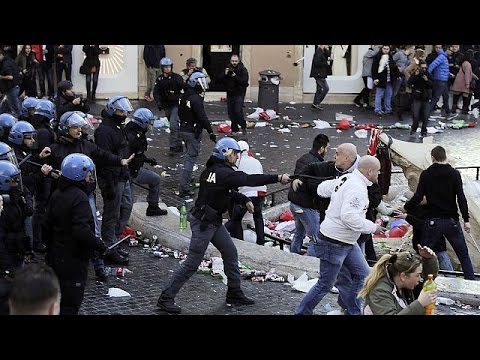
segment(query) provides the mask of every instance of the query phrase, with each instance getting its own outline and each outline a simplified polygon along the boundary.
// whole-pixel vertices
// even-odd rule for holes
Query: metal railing
[[[267,193],[265,199],[265,207],[268,207],[275,206],[278,195],[279,194],[290,189],[290,186],[287,186],[287,187],[275,190]],[[480,178],[480,165],[478,166],[463,166],[455,167],[455,169],[460,170],[472,169],[476,169],[476,175],[475,179],[478,181]],[[395,174],[403,174],[403,171],[397,170],[399,171],[393,171],[390,173]],[[268,198],[272,198],[269,201]]]

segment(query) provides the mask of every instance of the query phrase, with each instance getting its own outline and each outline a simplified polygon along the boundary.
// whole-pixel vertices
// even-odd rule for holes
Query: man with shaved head
[[[296,221],[296,232],[290,250],[291,252],[300,253],[300,251],[305,233],[312,239],[319,235],[319,225],[323,220],[329,203],[329,199],[322,199],[317,196],[317,188],[320,182],[329,179],[335,179],[347,173],[351,173],[358,165],[359,158],[357,154],[356,146],[350,143],[343,143],[336,148],[335,155],[335,161],[321,162],[312,162],[305,166],[299,173],[295,173],[298,177],[293,183],[288,195],[288,199],[291,203],[291,209]],[[307,255],[312,256],[316,255],[311,240],[308,248]]]
[[[344,175],[337,179],[325,181],[318,185],[317,192],[320,197],[331,197],[330,203],[326,212],[326,216],[320,227],[320,236],[314,240],[315,252],[320,259],[320,275],[318,281],[305,296],[295,311],[296,315],[311,315],[316,306],[330,290],[334,284],[343,266],[351,273],[352,278],[351,287],[346,289],[342,288],[341,297],[348,315],[360,315],[362,303],[356,296],[363,285],[364,278],[369,274],[369,267],[357,241],[361,234],[380,233],[384,228],[365,218],[369,203],[367,187],[377,180],[380,169],[380,163],[377,158],[367,155],[361,158],[358,164],[358,168],[348,175]],[[352,144],[343,144],[337,148],[338,159],[352,152]]]

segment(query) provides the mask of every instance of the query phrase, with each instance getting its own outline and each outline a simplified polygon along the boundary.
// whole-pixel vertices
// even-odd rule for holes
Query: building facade
[[[178,72],[185,67],[186,58],[195,57],[200,65],[204,67],[212,78],[211,88],[207,95],[207,100],[218,100],[225,95],[221,83],[214,81],[224,70],[231,53],[238,53],[250,74],[250,84],[245,98],[257,101],[259,72],[266,69],[278,70],[281,74],[280,91],[280,101],[311,102],[315,91],[315,80],[309,77],[312,60],[316,45],[166,45],[166,54],[174,61],[173,71]],[[122,94],[134,99],[143,97],[147,83],[147,73],[143,58],[143,45],[101,45],[107,51],[100,56],[101,64],[97,93],[97,98],[107,98],[115,94]],[[363,89],[362,72],[362,57],[370,45],[331,45],[333,75],[328,77],[330,92],[325,101],[333,103],[351,102],[352,97]],[[75,92],[86,93],[84,76],[78,72],[83,59],[82,45],[74,45],[72,80],[75,86]]]

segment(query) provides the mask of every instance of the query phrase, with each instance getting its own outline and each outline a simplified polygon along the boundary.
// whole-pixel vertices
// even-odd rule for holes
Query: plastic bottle
[[[437,286],[433,279],[433,274],[428,274],[427,281],[424,283],[422,291],[427,292],[431,291],[435,291],[437,288]],[[433,312],[436,306],[436,305],[435,301],[425,307],[425,315],[433,315]]]
[[[188,229],[187,228],[187,215],[186,202],[184,202],[180,210],[180,221],[179,226],[180,230]]]

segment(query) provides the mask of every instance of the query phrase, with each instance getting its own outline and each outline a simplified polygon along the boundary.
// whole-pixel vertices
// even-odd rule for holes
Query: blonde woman
[[[359,297],[364,297],[366,304],[364,311],[364,315],[421,315],[425,314],[425,306],[435,301],[437,296],[436,292],[422,292],[417,296],[414,290],[417,286],[421,286],[422,276],[425,280],[428,274],[434,274],[435,277],[438,272],[438,261],[433,251],[429,248],[418,245],[419,255],[408,252],[402,252],[394,255],[386,254],[381,257],[365,280],[364,286],[359,293]]]

